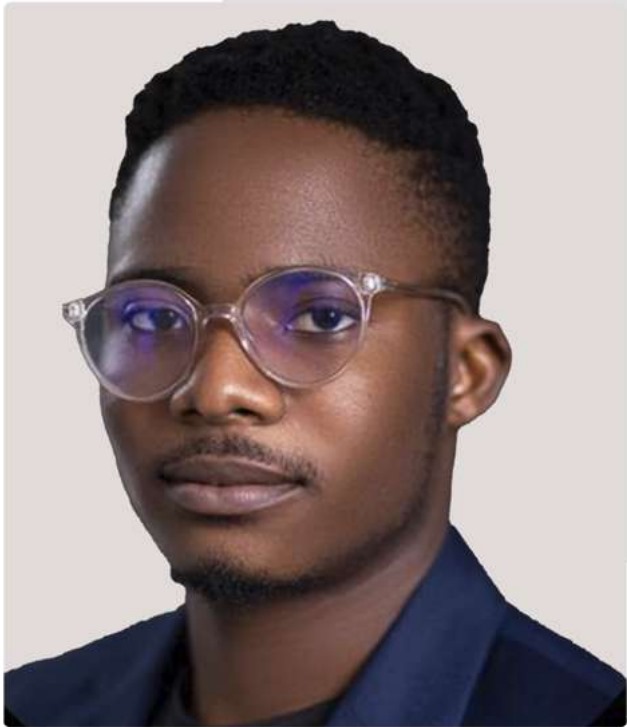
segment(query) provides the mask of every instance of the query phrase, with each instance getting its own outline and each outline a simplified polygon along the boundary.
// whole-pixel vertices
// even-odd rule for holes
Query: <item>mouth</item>
[[[177,505],[190,512],[205,515],[240,515],[272,507],[296,496],[304,490],[304,483],[288,473],[244,461],[220,459],[202,456],[198,456],[165,465],[162,469],[161,478],[166,484],[166,493]]]

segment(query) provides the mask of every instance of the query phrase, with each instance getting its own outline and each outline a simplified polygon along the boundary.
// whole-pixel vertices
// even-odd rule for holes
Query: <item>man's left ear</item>
[[[498,324],[478,317],[459,316],[454,319],[451,329],[450,384],[447,419],[450,426],[456,429],[469,422],[487,410],[496,399],[506,379],[510,369],[512,356],[511,349],[506,337]]]

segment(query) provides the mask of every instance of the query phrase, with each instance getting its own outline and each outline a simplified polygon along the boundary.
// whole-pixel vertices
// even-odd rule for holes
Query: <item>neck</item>
[[[432,564],[443,542],[448,527],[448,508],[437,507],[422,524],[418,533],[364,572],[332,590],[246,608],[206,602],[198,594],[187,591],[186,608],[190,650],[193,711],[202,724],[236,724],[290,712],[339,696],[345,690],[369,655],[382,638]]]

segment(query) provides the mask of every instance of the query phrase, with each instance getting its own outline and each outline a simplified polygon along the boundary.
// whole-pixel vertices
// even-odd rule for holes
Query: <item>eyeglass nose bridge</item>
[[[243,322],[239,308],[236,304],[211,304],[203,307],[198,318],[198,344],[207,336],[207,327],[211,322],[219,320],[227,321],[231,326],[241,347],[245,353],[250,354],[250,345],[249,336]]]
[[[239,312],[236,305],[232,304],[212,304],[202,308],[202,312],[200,316],[200,324],[204,327],[211,319],[225,319],[232,323],[239,322]]]
[[[209,323],[218,320],[224,320],[230,323],[241,343],[245,346],[246,335],[238,306],[234,304],[211,304],[203,307],[198,319],[199,323],[199,332],[206,336],[206,330]]]

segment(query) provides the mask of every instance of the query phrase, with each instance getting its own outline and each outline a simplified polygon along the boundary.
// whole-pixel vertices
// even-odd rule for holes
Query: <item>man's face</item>
[[[303,584],[341,579],[418,542],[423,528],[446,510],[448,493],[442,483],[439,447],[447,432],[443,425],[447,392],[445,303],[385,294],[376,298],[365,343],[341,377],[314,389],[289,389],[267,378],[245,355],[228,323],[213,324],[191,378],[169,398],[153,403],[128,402],[101,391],[102,412],[126,491],[134,509],[175,572],[243,582],[254,591],[256,583],[302,590]],[[242,279],[281,265],[329,264],[353,270],[371,270],[402,281],[432,284],[437,278],[437,260],[426,229],[421,226],[400,155],[382,151],[358,133],[329,123],[288,116],[273,110],[227,110],[203,114],[159,140],[141,160],[110,238],[109,283],[148,268],[156,278],[176,268],[179,284],[203,304],[234,302],[243,290]],[[242,517],[198,515],[183,508],[167,495],[161,467],[170,458],[198,451],[292,466],[308,480],[296,497]]]

